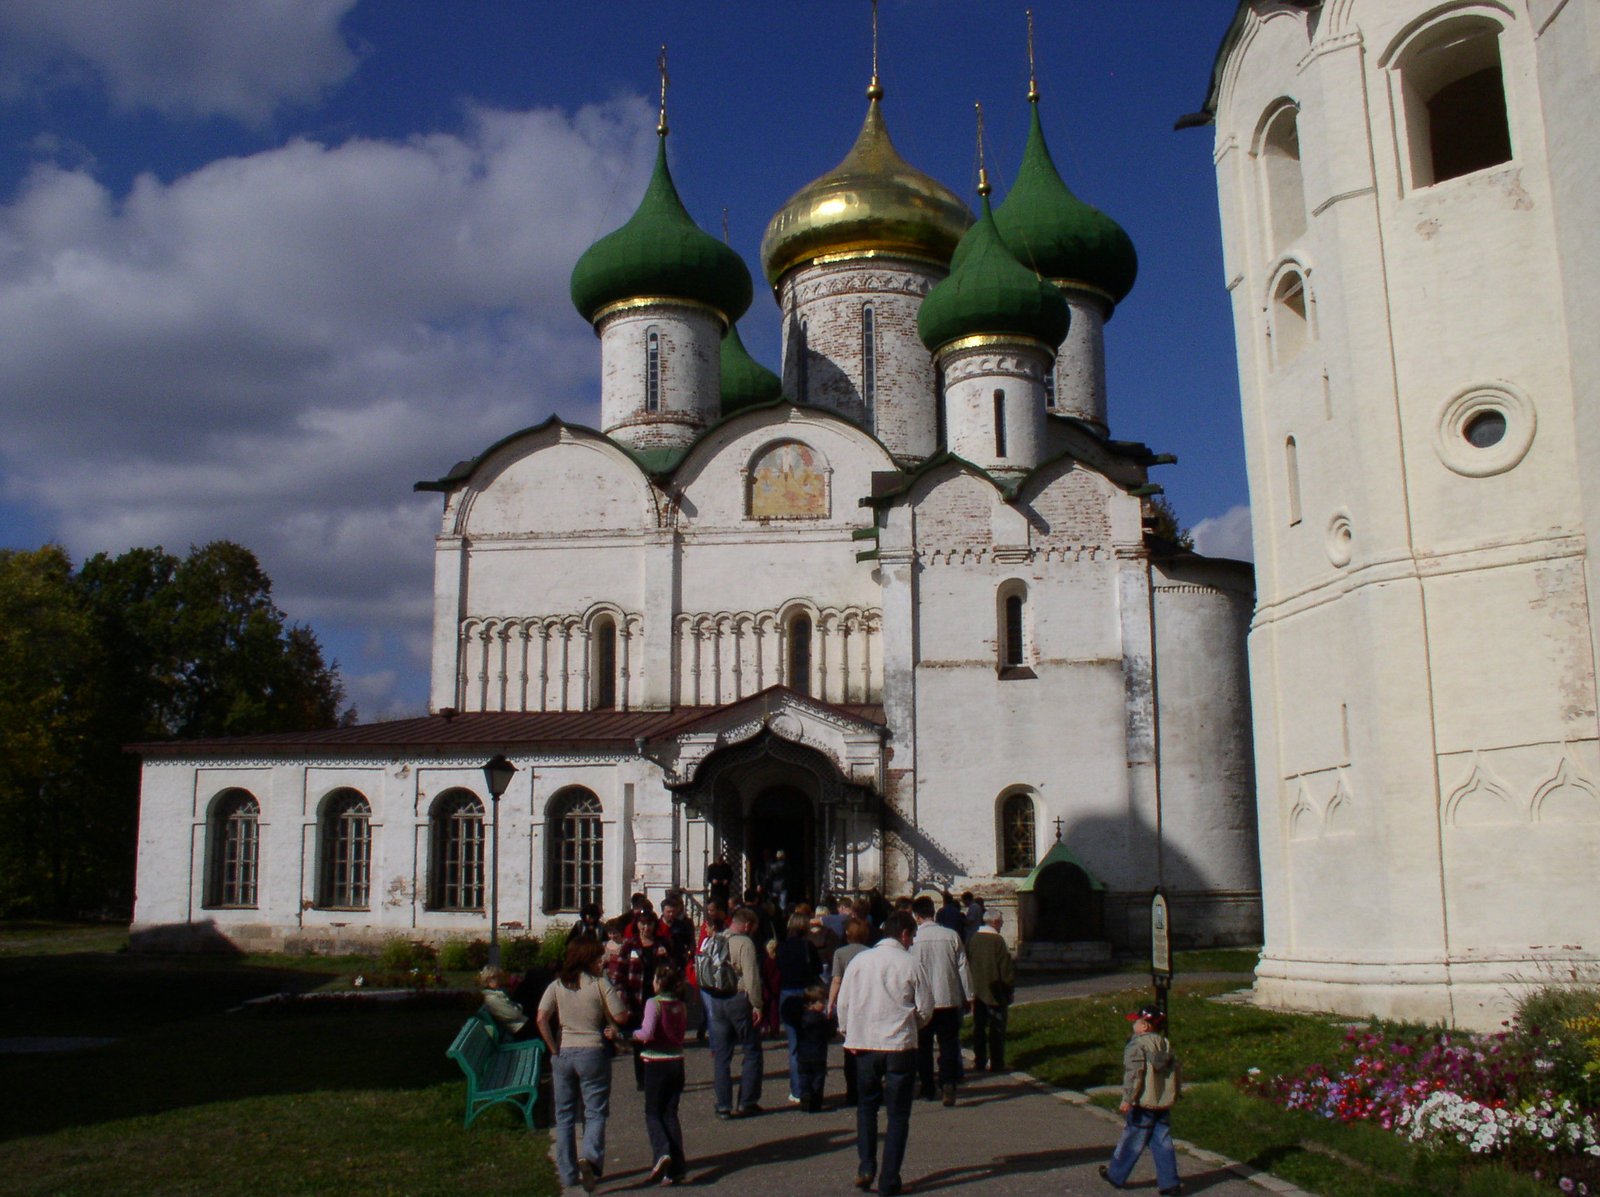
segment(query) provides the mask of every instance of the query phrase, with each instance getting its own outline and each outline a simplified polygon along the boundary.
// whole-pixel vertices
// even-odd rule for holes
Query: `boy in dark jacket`
[[[813,985],[787,999],[781,1012],[783,1020],[796,1030],[795,1055],[799,1070],[800,1087],[798,1094],[807,1113],[815,1113],[821,1110],[825,1084],[828,1048],[834,1033],[833,1023],[826,1013],[827,993],[821,986]]]
[[[1176,1056],[1164,1034],[1165,1016],[1157,1006],[1147,1005],[1126,1016],[1133,1024],[1131,1036],[1125,1049],[1123,1089],[1120,1109],[1127,1119],[1109,1165],[1101,1165],[1098,1174],[1114,1188],[1121,1189],[1148,1143],[1157,1172],[1158,1192],[1163,1197],[1173,1197],[1181,1192],[1170,1126],[1170,1110],[1181,1092],[1181,1074]]]

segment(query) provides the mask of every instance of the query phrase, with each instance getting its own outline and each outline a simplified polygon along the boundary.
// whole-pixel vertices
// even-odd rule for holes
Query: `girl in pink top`
[[[687,1174],[678,1109],[685,1082],[682,1048],[688,1019],[683,1000],[683,977],[677,967],[661,966],[654,975],[654,995],[645,1003],[642,1025],[633,1033],[643,1062],[646,1127],[655,1161],[650,1178],[664,1185],[681,1183]]]

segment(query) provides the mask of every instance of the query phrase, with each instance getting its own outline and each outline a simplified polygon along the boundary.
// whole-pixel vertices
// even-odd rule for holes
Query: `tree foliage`
[[[1146,524],[1152,534],[1182,549],[1189,550],[1194,549],[1194,539],[1191,531],[1183,527],[1176,510],[1166,496],[1158,495],[1148,499],[1148,515]]]
[[[335,665],[326,661],[313,631],[290,623],[271,598],[271,583],[252,552],[223,540],[193,549],[181,559],[157,547],[93,556],[77,571],[58,545],[31,551],[0,550],[0,915],[128,910],[131,904],[140,761],[125,746],[141,742],[316,729],[353,721]]]

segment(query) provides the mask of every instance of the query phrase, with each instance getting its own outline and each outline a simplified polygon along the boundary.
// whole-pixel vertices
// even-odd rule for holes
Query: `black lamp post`
[[[498,934],[498,818],[499,802],[517,770],[516,766],[502,754],[498,754],[483,766],[485,781],[493,802],[493,815],[491,848],[490,909],[490,940],[488,956],[488,965],[497,969],[501,964]]]

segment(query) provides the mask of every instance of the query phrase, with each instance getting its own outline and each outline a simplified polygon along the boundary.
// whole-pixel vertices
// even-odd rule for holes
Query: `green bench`
[[[520,1109],[528,1128],[534,1129],[533,1111],[538,1095],[540,1073],[547,1049],[541,1039],[519,1041],[504,1039],[492,1018],[486,1011],[479,1011],[461,1028],[446,1055],[455,1060],[467,1077],[467,1105],[464,1126],[468,1128],[483,1111],[496,1104],[507,1102]]]

